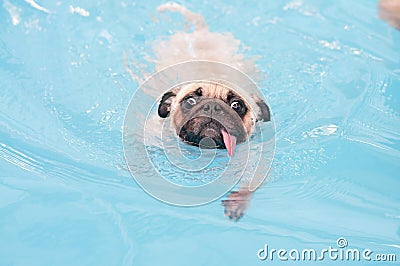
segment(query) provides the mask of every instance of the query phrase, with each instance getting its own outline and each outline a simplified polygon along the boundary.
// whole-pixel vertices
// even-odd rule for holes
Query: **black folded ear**
[[[259,100],[255,103],[259,106],[260,110],[260,113],[257,118],[257,121],[261,121],[266,122],[270,121],[270,110],[266,103],[262,100]]]
[[[158,114],[161,118],[165,118],[169,116],[171,109],[171,104],[173,99],[176,95],[176,94],[170,91],[163,95],[158,108]]]

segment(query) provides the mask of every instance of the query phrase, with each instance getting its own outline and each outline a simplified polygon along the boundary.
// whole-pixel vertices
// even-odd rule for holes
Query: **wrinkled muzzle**
[[[184,119],[181,125],[176,125],[176,131],[180,138],[189,144],[199,146],[206,148],[218,148],[227,149],[229,156],[233,155],[237,143],[246,142],[247,136],[242,120],[237,113],[224,102],[221,100],[212,98],[214,99],[205,99],[189,110],[185,113],[183,113]]]

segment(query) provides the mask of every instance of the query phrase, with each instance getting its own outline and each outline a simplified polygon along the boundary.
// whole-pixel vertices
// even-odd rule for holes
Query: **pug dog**
[[[245,142],[250,137],[254,130],[256,123],[270,121],[270,110],[267,104],[261,99],[255,96],[249,99],[225,85],[221,83],[211,82],[196,82],[172,90],[165,93],[162,97],[158,107],[158,115],[162,118],[171,117],[171,121],[175,129],[176,133],[182,141],[190,145],[200,146],[208,148],[226,149],[229,156],[234,156],[235,149],[236,145]],[[227,200],[221,202],[225,208],[225,214],[231,219],[237,221],[243,216],[244,212],[247,208],[252,193],[247,189],[247,185],[242,184],[241,190],[230,193]]]
[[[262,99],[255,95],[245,96],[221,82],[204,81],[191,83],[175,88],[164,93],[158,105],[158,116],[160,120],[170,117],[177,136],[186,144],[205,147],[205,148],[226,149],[228,156],[235,156],[235,149],[237,145],[248,140],[256,128],[256,123],[271,121],[270,108]],[[162,39],[153,43],[154,58],[148,61],[155,64],[155,70],[158,71],[175,64],[193,60],[206,60],[224,63],[245,73],[254,79],[258,79],[260,73],[252,59],[247,58],[239,52],[240,41],[234,38],[232,34],[228,33],[210,32],[203,16],[193,12],[178,4],[170,2],[158,7],[159,12],[171,11],[181,13],[189,25],[185,31],[178,31],[166,39]],[[251,192],[248,184],[242,183],[238,191],[230,192],[226,200],[221,201],[227,217],[234,221],[238,221],[243,215],[249,204],[253,190]],[[127,68],[132,77],[141,83],[141,79],[136,76],[131,69]],[[154,97],[160,97],[151,90],[145,92]]]

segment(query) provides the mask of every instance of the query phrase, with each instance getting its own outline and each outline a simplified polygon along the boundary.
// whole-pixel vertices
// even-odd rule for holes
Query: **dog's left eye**
[[[237,112],[237,113],[241,113],[243,109],[243,107],[244,107],[242,102],[238,101],[233,101],[231,104],[231,108]]]

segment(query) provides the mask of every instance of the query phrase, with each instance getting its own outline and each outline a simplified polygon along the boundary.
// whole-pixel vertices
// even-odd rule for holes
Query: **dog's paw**
[[[242,218],[249,205],[251,195],[252,194],[248,192],[234,191],[228,195],[228,199],[224,200],[222,200],[222,205],[224,206],[225,210],[225,214],[229,219],[233,221],[237,221],[241,218]]]

